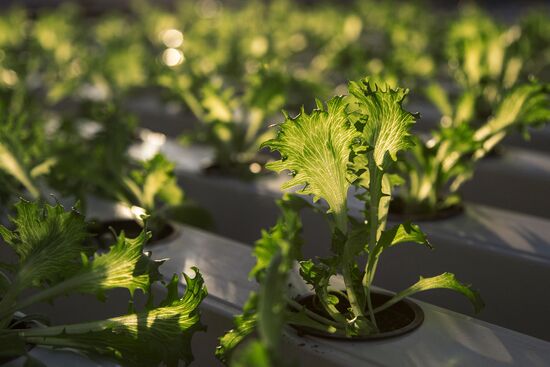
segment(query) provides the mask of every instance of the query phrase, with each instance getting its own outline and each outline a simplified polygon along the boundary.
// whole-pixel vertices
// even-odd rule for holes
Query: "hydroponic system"
[[[120,366],[124,367],[177,366],[283,367],[320,366],[549,366],[550,362],[550,129],[550,9],[546,3],[398,1],[265,1],[179,0],[158,2],[143,0],[106,2],[71,1],[9,2],[0,5],[0,366]]]

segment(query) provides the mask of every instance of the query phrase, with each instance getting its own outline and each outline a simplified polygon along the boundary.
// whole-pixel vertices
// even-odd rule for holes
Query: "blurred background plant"
[[[372,81],[393,86],[397,84],[426,93],[414,93],[405,103],[416,107],[424,115],[438,117],[421,120],[419,130],[438,127],[431,136],[418,139],[426,145],[451,145],[461,152],[461,160],[467,161],[481,142],[472,140],[476,129],[506,113],[503,103],[531,80],[549,83],[550,43],[547,11],[533,11],[502,21],[471,4],[455,9],[451,6],[435,6],[431,2],[371,1],[327,2],[313,4],[287,0],[255,1],[239,4],[209,0],[171,2],[168,7],[141,0],[124,9],[100,12],[68,2],[54,8],[11,7],[0,13],[0,90],[2,114],[1,152],[17,165],[4,163],[0,176],[4,200],[22,187],[34,198],[45,185],[60,195],[80,198],[84,204],[88,193],[119,199],[128,188],[125,182],[133,170],[145,167],[127,154],[129,147],[140,140],[139,126],[144,123],[141,112],[148,108],[154,110],[147,118],[147,125],[163,132],[165,128],[182,143],[208,145],[214,152],[214,161],[204,171],[250,179],[266,173],[261,166],[274,158],[266,151],[258,152],[259,142],[271,138],[268,126],[279,120],[282,108],[292,115],[300,114],[300,107],[313,108],[313,97],[324,99],[333,94],[346,94],[346,82],[369,74]],[[424,174],[434,162],[435,147],[423,146],[406,170],[421,163]],[[431,195],[442,196],[453,174],[439,170],[439,185],[432,179]],[[178,123],[169,125],[165,116],[175,113]],[[518,121],[517,126],[537,125]],[[132,197],[133,206],[140,201]]]

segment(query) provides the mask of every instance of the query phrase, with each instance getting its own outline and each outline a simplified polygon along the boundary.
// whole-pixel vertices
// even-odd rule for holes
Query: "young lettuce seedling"
[[[82,83],[88,67],[87,60],[91,59],[91,50],[79,25],[80,16],[78,7],[71,4],[66,4],[54,10],[41,13],[39,17],[30,24],[29,44],[31,56],[28,61],[29,74],[33,73],[39,76],[38,80],[46,92],[47,102],[54,104],[73,94]]]
[[[458,190],[464,182],[472,177],[476,162],[488,154],[512,131],[520,130],[527,134],[529,128],[540,126],[550,119],[550,102],[549,87],[534,81],[527,83],[521,82],[526,57],[517,50],[521,32],[517,26],[503,30],[496,22],[475,8],[467,8],[462,16],[452,24],[446,39],[446,51],[452,75],[461,93],[455,95],[434,82],[426,90],[426,96],[439,110],[442,116],[440,126],[427,139],[415,138],[415,146],[398,165],[400,175],[405,178],[404,184],[400,187],[396,203],[402,214],[430,218],[459,207],[461,200]]]
[[[185,143],[194,142],[206,144],[212,147],[215,153],[214,162],[211,168],[217,170],[223,174],[231,174],[246,178],[257,172],[249,166],[259,161],[258,151],[260,144],[271,136],[272,130],[265,130],[269,119],[282,108],[286,100],[285,96],[288,80],[281,72],[261,69],[257,74],[244,77],[240,90],[227,85],[225,80],[220,79],[201,82],[196,92],[192,87],[181,87],[174,83],[170,82],[170,86],[189,108],[198,120],[196,127],[191,133],[183,135],[181,140]]]
[[[185,198],[183,190],[178,186],[176,177],[174,173],[174,164],[163,155],[159,153],[149,160],[140,162],[141,167],[130,172],[127,176],[123,178],[124,188],[117,192],[117,199],[129,207],[134,209],[135,218],[142,227],[144,224],[140,214],[148,214],[147,224],[152,230],[161,233],[170,220],[202,227],[210,227],[213,223],[208,213]]]
[[[294,177],[283,185],[283,189],[299,187],[298,194],[312,196],[314,201],[323,199],[329,207],[326,216],[332,231],[332,257],[300,260],[300,276],[315,291],[315,301],[323,310],[318,312],[300,304],[286,294],[287,304],[297,312],[285,311],[285,319],[287,323],[349,337],[371,335],[380,333],[377,314],[405,298],[421,291],[439,288],[451,289],[465,295],[478,311],[484,306],[477,292],[456,280],[453,274],[447,273],[428,278],[423,278],[408,288],[396,294],[384,303],[375,307],[372,302],[373,283],[380,257],[386,248],[407,243],[417,243],[431,248],[425,234],[414,224],[406,223],[386,228],[389,205],[393,186],[400,180],[392,172],[399,152],[410,149],[413,144],[409,130],[416,117],[402,108],[402,102],[408,90],[398,89],[380,89],[366,80],[349,84],[350,97],[333,97],[324,105],[318,101],[318,107],[310,115],[303,111],[294,118],[287,115],[275,139],[268,141],[264,145],[281,153],[281,160],[268,164],[269,169],[279,172],[289,170]],[[297,213],[302,206],[292,205],[283,208],[283,216],[275,227],[263,235],[256,245],[259,269],[265,268],[269,258],[281,243],[294,244],[293,249],[299,248],[301,224]],[[238,328],[223,338],[220,352],[233,347],[249,332],[259,316],[258,310],[248,308],[244,315],[237,319]],[[348,195],[353,186],[364,208],[360,219],[349,216]],[[331,288],[331,279],[341,273],[345,286],[342,291]],[[260,278],[261,287],[269,287],[265,279]],[[363,256],[367,259],[365,267],[360,267]],[[300,259],[298,251],[294,250],[292,255]]]
[[[17,263],[0,263],[0,343],[3,347],[0,356],[8,358],[27,355],[27,345],[74,348],[83,352],[104,355],[115,359],[125,366],[154,366],[163,363],[168,366],[177,366],[181,360],[186,366],[193,360],[190,345],[193,333],[201,329],[198,307],[207,293],[200,274],[196,268],[193,279],[184,274],[187,285],[186,292],[181,298],[178,294],[178,276],[174,275],[167,285],[167,297],[158,306],[154,306],[151,294],[145,309],[112,318],[75,324],[29,328],[24,327],[25,322],[34,320],[30,315],[19,320],[15,313],[39,302],[52,301],[66,295],[78,293],[93,294],[103,299],[108,291],[117,288],[127,289],[132,297],[137,289],[150,294],[152,284],[162,279],[158,269],[164,260],[156,261],[142,251],[151,234],[145,230],[136,238],[130,239],[121,233],[107,253],[90,256],[90,248],[85,245],[87,224],[81,215],[73,211],[67,212],[59,205],[53,206],[21,201],[16,206],[16,216],[11,219],[13,230],[0,225],[0,234],[5,242],[18,256]],[[28,289],[35,289],[30,295]]]
[[[503,98],[504,93],[521,81],[523,69],[526,62],[525,57],[518,52],[518,44],[521,34],[521,28],[517,25],[505,28],[477,8],[473,7],[466,7],[458,19],[452,23],[445,40],[445,49],[451,75],[459,86],[470,93],[474,101],[474,118],[483,120],[488,117],[494,105]]]
[[[281,352],[282,329],[285,323],[290,317],[299,318],[294,312],[290,313],[287,307],[287,302],[295,302],[288,298],[286,294],[289,274],[296,260],[301,257],[300,252],[302,241],[300,233],[302,227],[298,213],[299,209],[308,204],[300,198],[291,196],[286,196],[277,202],[283,214],[275,226],[268,231],[262,231],[262,238],[255,243],[254,254],[258,260],[250,275],[261,284],[258,292],[252,292],[243,309],[243,314],[235,317],[234,321],[236,328],[230,331],[220,338],[220,344],[216,350],[216,356],[223,362],[233,367],[261,366],[270,367],[291,365],[288,360]],[[256,331],[257,337],[242,347],[236,348],[249,336]]]
[[[28,94],[22,85],[18,85],[11,89],[1,90],[3,98],[0,102],[0,115],[3,119],[0,123],[0,180],[2,184],[0,188],[0,199],[5,203],[14,199],[14,193],[25,191],[22,195],[32,199],[37,199],[44,196],[43,189],[44,184],[41,180],[44,175],[48,174],[51,168],[55,165],[57,160],[48,147],[45,129],[46,122],[43,116],[43,112]]]
[[[403,214],[431,216],[461,203],[461,199],[458,192],[462,184],[473,176],[476,162],[487,155],[512,131],[519,130],[528,136],[528,129],[541,126],[550,120],[550,86],[534,82],[518,85],[505,93],[500,101],[496,104],[492,114],[483,124],[477,126],[473,125],[475,97],[467,90],[453,105],[445,91],[436,87],[431,88],[430,93],[442,108],[444,115],[441,126],[425,141],[415,137],[415,146],[398,165],[399,174],[405,179],[403,185],[399,188],[398,197]]]

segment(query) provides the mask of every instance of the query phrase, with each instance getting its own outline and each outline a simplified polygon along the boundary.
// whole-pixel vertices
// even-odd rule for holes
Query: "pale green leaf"
[[[226,334],[219,338],[219,344],[216,349],[215,356],[221,361],[225,363],[231,358],[231,355],[235,349],[246,337],[254,332],[257,324],[257,316],[256,309],[258,300],[257,298],[257,294],[251,293],[243,309],[243,314],[236,316],[233,321],[236,327],[233,329],[228,331]]]
[[[15,250],[19,257],[19,265],[17,277],[14,283],[14,288],[23,289],[30,286],[38,286],[55,283],[74,273],[81,264],[81,252],[85,251],[82,243],[87,236],[85,219],[75,211],[65,212],[61,205],[51,206],[47,204],[42,207],[37,203],[21,201],[15,205],[17,215],[10,219],[15,227],[13,231],[3,228],[0,232],[7,244]]]
[[[53,166],[57,163],[57,159],[55,158],[49,158],[32,168],[30,172],[30,177],[35,178],[44,175],[48,174]]]
[[[308,115],[303,111],[294,118],[288,117],[280,126],[277,137],[262,144],[280,152],[282,157],[279,161],[268,163],[266,167],[277,172],[288,170],[294,177],[283,185],[281,189],[287,189],[297,186],[302,186],[300,193],[313,195],[314,199],[324,198],[332,211],[342,218],[346,211],[346,201],[351,178],[348,169],[349,160],[354,142],[360,135],[351,124],[346,113],[346,105],[342,97],[335,97],[327,102],[326,109],[318,108]]]
[[[442,115],[451,117],[453,109],[447,92],[440,84],[434,82],[430,84],[426,87],[425,93],[427,98],[438,108]]]
[[[191,351],[191,337],[195,331],[203,329],[199,321],[199,305],[207,294],[203,279],[198,270],[194,269],[196,274],[193,279],[184,274],[186,285],[186,290],[183,297],[174,296],[173,292],[169,292],[167,299],[157,308],[100,321],[43,328],[17,330],[17,334],[28,342],[44,345],[73,347],[86,352],[96,353],[117,359],[126,366],[137,367],[158,366],[161,362],[168,367],[176,367],[182,361],[186,366],[194,360]],[[175,276],[170,284],[177,283],[179,279]]]
[[[40,193],[38,189],[32,180],[31,175],[26,169],[24,165],[12,151],[4,144],[0,143],[0,169],[4,171],[16,179],[29,193],[35,199],[39,197]]]
[[[438,276],[427,278],[421,278],[418,282],[406,289],[398,293],[387,302],[375,309],[375,313],[383,310],[405,298],[420,292],[433,289],[450,289],[465,295],[470,301],[475,309],[476,313],[481,311],[484,307],[484,303],[477,291],[472,290],[470,286],[462,284],[455,278],[454,274],[448,273],[444,273]]]
[[[522,127],[542,125],[550,120],[550,88],[546,85],[534,83],[520,85],[507,93],[499,104],[493,117],[485,124],[476,131],[474,138],[477,141],[487,141],[492,137],[500,133],[506,133],[511,127]]]
[[[67,288],[71,291],[96,294],[102,296],[105,291],[116,288],[125,288],[129,290],[132,295],[137,288],[147,292],[152,281],[159,279],[158,268],[162,262],[157,262],[149,259],[147,255],[143,253],[144,247],[151,234],[142,230],[139,236],[133,239],[126,238],[124,234],[119,235],[115,244],[104,254],[97,254],[90,260],[83,258],[83,265],[76,274],[65,282],[57,285],[58,287],[63,288],[68,284],[72,285]]]
[[[381,89],[376,85],[370,83],[367,78],[358,82],[350,82],[349,91],[352,96],[352,103],[356,109],[354,113],[359,115],[359,119],[364,123],[363,136],[368,146],[373,149],[373,155],[376,165],[382,169],[383,163],[387,153],[395,162],[399,151],[408,149],[414,145],[409,131],[416,117],[403,109],[402,103],[409,90],[400,88],[392,89],[388,87]]]

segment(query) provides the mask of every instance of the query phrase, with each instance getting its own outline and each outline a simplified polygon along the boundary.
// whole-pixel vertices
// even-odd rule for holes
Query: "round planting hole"
[[[361,336],[347,336],[342,333],[330,333],[307,327],[292,325],[301,335],[309,335],[334,339],[355,341],[362,340],[377,340],[400,336],[410,332],[414,330],[420,326],[424,320],[424,312],[417,304],[408,299],[404,299],[391,306],[386,309],[375,314],[377,324],[380,332],[376,334]],[[296,300],[308,309],[317,313],[325,317],[329,317],[317,300],[316,295],[310,295]],[[370,294],[374,308],[380,306],[392,298],[392,295],[375,291]],[[341,312],[345,312],[349,306],[349,302],[345,298],[338,294],[334,294],[339,298],[339,303],[337,307]]]
[[[455,204],[438,210],[434,212],[427,212],[420,210],[407,211],[403,202],[400,198],[396,197],[391,201],[389,213],[389,221],[398,221],[402,222],[407,220],[415,222],[436,221],[448,219],[461,215],[464,211],[464,207],[460,204]]]

